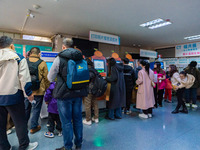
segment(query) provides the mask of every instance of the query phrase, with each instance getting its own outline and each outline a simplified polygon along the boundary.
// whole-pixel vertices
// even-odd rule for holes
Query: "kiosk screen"
[[[94,66],[96,70],[100,73],[105,72],[104,64],[104,60],[94,60]]]
[[[48,70],[49,72],[51,68],[51,67],[53,63],[54,62],[46,62]]]

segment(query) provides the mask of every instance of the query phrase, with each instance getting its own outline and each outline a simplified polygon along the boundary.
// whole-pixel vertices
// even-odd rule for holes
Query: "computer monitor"
[[[48,70],[49,72],[51,68],[51,67],[53,63],[54,62],[46,62]]]

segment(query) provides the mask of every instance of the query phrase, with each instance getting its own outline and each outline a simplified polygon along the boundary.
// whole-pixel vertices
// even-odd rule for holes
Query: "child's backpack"
[[[30,73],[32,85],[32,90],[35,91],[39,89],[40,87],[41,80],[40,82],[39,78],[39,74],[38,67],[41,63],[43,60],[40,59],[36,62],[30,62],[28,58],[27,61]]]
[[[92,95],[94,95],[95,97],[99,97],[103,96],[107,89],[107,81],[103,79],[101,75],[94,69],[89,70],[92,71],[95,75],[94,81],[92,82],[94,82],[92,90],[91,89]]]
[[[79,90],[85,88],[89,85],[89,79],[90,79],[89,75],[89,71],[87,62],[85,60],[75,61],[70,59],[68,62],[67,73],[67,79],[66,83],[68,88],[72,90]]]

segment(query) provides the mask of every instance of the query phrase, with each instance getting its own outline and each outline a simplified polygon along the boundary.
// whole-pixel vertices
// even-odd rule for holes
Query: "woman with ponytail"
[[[154,72],[150,69],[150,65],[147,61],[143,60],[140,63],[142,70],[140,70],[138,74],[138,78],[136,82],[136,83],[138,86],[137,99],[136,106],[138,109],[142,109],[143,113],[138,115],[140,116],[139,117],[147,119],[152,117],[152,108],[153,108],[155,104],[154,95],[153,85],[152,83],[154,79]]]

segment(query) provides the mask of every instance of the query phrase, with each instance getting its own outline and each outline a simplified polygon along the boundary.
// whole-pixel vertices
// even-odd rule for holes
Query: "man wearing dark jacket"
[[[108,115],[108,119],[113,120],[116,118],[117,119],[121,119],[122,115],[121,107],[125,107],[126,103],[125,99],[126,99],[125,83],[124,79],[123,70],[124,72],[124,67],[122,63],[118,64],[116,62],[114,58],[110,58],[109,61],[111,68],[111,76],[106,78],[107,82],[111,83],[110,98],[108,104],[108,108],[109,110]]]
[[[196,103],[197,99],[197,89],[199,88],[200,84],[200,71],[196,68],[197,64],[197,62],[196,61],[192,61],[185,70],[185,72],[194,76],[195,77],[195,81],[193,86],[189,89],[187,89],[185,90],[186,106],[189,107],[190,107],[190,103],[192,99],[192,106],[193,108],[197,108],[198,107]]]
[[[125,107],[124,112],[126,114],[130,114],[131,112],[130,113],[130,108],[132,96],[132,92],[135,85],[135,75],[134,71],[132,67],[128,65],[129,63],[129,59],[125,58],[124,61],[124,76],[126,88],[126,109]]]
[[[71,48],[73,44],[73,40],[68,38],[67,38],[63,40],[63,48],[62,46],[63,51],[59,53],[57,58],[54,61],[50,71],[48,75],[49,82],[53,82],[57,76],[57,80],[55,88],[53,92],[53,94],[54,98],[58,99],[57,104],[60,117],[62,125],[64,142],[64,147],[57,149],[58,150],[71,150],[73,146],[72,139],[73,141],[73,134],[75,135],[75,139],[74,142],[76,146],[76,149],[81,149],[83,137],[83,133],[82,114],[82,97],[86,97],[88,94],[88,90],[89,89],[85,88],[78,90],[72,90],[68,89],[66,83],[68,60],[71,59],[75,61],[83,60],[83,56],[81,52],[75,49]]]

